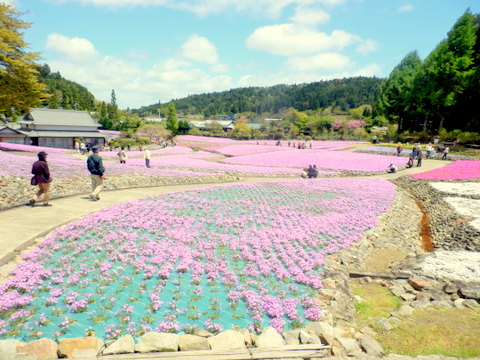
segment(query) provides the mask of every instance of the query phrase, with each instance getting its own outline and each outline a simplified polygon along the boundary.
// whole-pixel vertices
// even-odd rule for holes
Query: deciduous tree
[[[46,87],[38,81],[38,74],[36,61],[39,57],[37,53],[28,52],[28,44],[24,41],[22,30],[30,27],[30,24],[20,19],[20,14],[12,7],[4,3],[0,3],[0,108],[0,113],[6,116],[13,116],[16,110],[26,111],[31,107],[36,106],[49,95],[45,94]]]

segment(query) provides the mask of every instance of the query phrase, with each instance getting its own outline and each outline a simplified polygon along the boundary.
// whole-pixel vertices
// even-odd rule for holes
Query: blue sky
[[[42,53],[41,63],[48,63],[53,71],[58,71],[66,78],[77,82],[88,88],[99,100],[110,101],[111,90],[115,89],[118,104],[122,108],[133,108],[196,94],[227,90],[240,87],[306,83],[322,80],[355,76],[369,76],[386,77],[408,52],[417,50],[423,60],[443,38],[468,7],[474,13],[480,13],[480,0],[465,0],[0,0],[13,5],[24,14],[21,18],[33,24],[24,34],[31,50]]]

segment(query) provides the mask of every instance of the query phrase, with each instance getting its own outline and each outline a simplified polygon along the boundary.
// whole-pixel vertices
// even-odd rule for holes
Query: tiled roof
[[[35,124],[40,125],[61,125],[98,127],[98,123],[85,111],[67,110],[52,109],[36,108],[32,108],[27,114],[24,118],[23,122],[29,122],[33,120]]]

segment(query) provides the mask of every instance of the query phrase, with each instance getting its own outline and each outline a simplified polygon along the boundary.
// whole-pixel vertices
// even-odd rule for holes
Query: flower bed
[[[396,155],[397,153],[396,147],[388,146],[373,146],[369,147],[365,147],[358,150],[356,152],[371,153],[389,155]],[[453,160],[460,159],[476,159],[473,156],[453,154],[449,153],[448,158]],[[403,149],[400,156],[409,157],[413,151],[410,149]],[[443,153],[436,153],[435,159],[441,159]],[[426,160],[426,152],[423,148],[424,157]]]
[[[113,176],[131,174],[146,174],[165,177],[172,176],[211,176],[213,172],[194,171],[179,169],[173,169],[165,167],[161,167],[146,169],[144,159],[135,159],[138,166],[134,166],[134,162],[125,165],[114,162],[103,161],[106,171],[104,176]],[[48,150],[49,155],[47,159],[48,161],[50,172],[53,178],[65,178],[86,177],[90,175],[87,169],[86,162],[86,155],[84,159],[76,158],[70,154],[59,152],[52,152]],[[31,173],[32,165],[37,159],[36,153],[30,152],[26,152],[20,155],[0,150],[0,162],[2,166],[0,169],[0,175],[13,175],[21,177],[30,177]]]
[[[269,324],[279,331],[301,326],[306,319],[319,320],[322,316],[313,296],[322,285],[324,256],[347,248],[361,237],[363,232],[377,225],[377,217],[390,207],[395,195],[394,185],[386,181],[370,179],[316,179],[223,186],[175,193],[126,203],[87,216],[52,233],[35,249],[25,255],[8,281],[0,286],[0,336],[27,340],[46,336],[53,339],[83,336],[87,329],[93,329],[99,337],[114,338],[127,333],[137,336],[147,331],[191,332],[198,327],[214,331],[238,327],[257,331]]]
[[[359,153],[331,151],[319,149],[292,150],[287,151],[255,154],[226,159],[222,161],[238,165],[273,166],[289,166],[302,168],[310,164],[316,164],[318,168],[325,169],[354,171],[367,172],[383,171],[387,169],[391,163],[400,166],[405,165],[405,160],[394,156],[385,156]]]
[[[468,160],[458,160],[444,167],[421,173],[412,175],[409,175],[417,179],[426,180],[457,180],[476,179],[480,179],[480,161]]]

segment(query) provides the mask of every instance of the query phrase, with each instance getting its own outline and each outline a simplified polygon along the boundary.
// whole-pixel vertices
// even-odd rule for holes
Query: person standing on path
[[[442,161],[443,160],[447,160],[448,155],[449,151],[449,147],[447,146],[443,151]]]
[[[126,164],[126,160],[127,156],[125,151],[124,148],[125,147],[121,147],[121,148],[117,155],[118,155],[119,159],[119,162],[122,164]]]
[[[43,206],[52,206],[49,204],[50,188],[50,183],[52,179],[50,175],[48,164],[46,159],[48,154],[42,151],[37,154],[38,158],[38,161],[34,162],[31,173],[34,175],[34,179],[39,189],[37,193],[34,198],[29,201],[28,205],[33,207],[36,201],[38,201],[43,193]]]
[[[87,162],[87,168],[91,174],[92,188],[92,193],[88,196],[94,201],[100,200],[99,194],[103,187],[104,174],[105,170],[103,165],[102,158],[98,155],[99,149],[96,145],[92,148],[93,154],[88,157]]]
[[[422,163],[423,155],[423,153],[420,147],[417,153],[417,167],[421,167]]]
[[[151,154],[150,149],[149,151],[146,147],[144,150],[144,155],[145,163],[147,168],[150,168],[150,164]]]
[[[396,149],[397,153],[397,156],[401,156],[402,150],[403,152],[403,147],[401,143],[399,142],[397,145]]]

